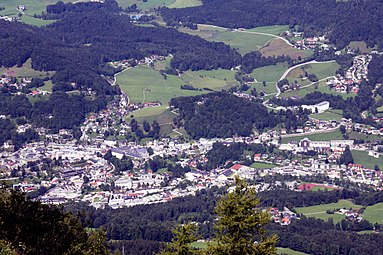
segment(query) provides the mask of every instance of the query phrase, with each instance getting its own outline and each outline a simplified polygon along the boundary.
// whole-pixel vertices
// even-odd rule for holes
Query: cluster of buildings
[[[304,38],[304,33],[302,32],[296,32],[286,31],[285,33],[284,31],[284,36],[288,38],[296,38],[300,40],[291,40],[296,48],[304,50],[320,48],[325,50],[329,49],[329,45],[325,43],[326,39],[325,36],[318,37],[316,36],[312,37]]]
[[[285,208],[281,211],[277,208],[270,208],[268,211],[268,212],[271,216],[271,220],[275,223],[285,226],[290,225],[293,220],[299,220],[299,217],[293,212],[286,207],[283,207]]]
[[[359,55],[353,58],[353,65],[345,72],[344,76],[338,74],[335,78],[326,82],[327,85],[333,90],[337,92],[344,93],[351,93],[358,94],[359,90],[359,86],[363,79],[368,80],[368,66],[372,58],[372,55]]]

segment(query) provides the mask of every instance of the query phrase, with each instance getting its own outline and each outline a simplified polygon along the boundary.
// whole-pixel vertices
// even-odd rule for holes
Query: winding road
[[[302,66],[310,64],[314,64],[329,63],[335,62],[335,60],[328,61],[324,61],[320,62],[321,61],[312,60],[312,61],[301,63],[297,65],[293,66],[286,70],[276,84],[276,91],[277,89],[276,97],[280,97],[279,96],[281,93],[280,89],[278,86],[278,82],[286,78],[289,73],[290,72],[294,69],[299,67]],[[308,85],[304,86],[305,87],[311,86],[312,85],[317,82],[315,82]],[[320,81],[326,79],[330,78],[331,77],[327,77],[325,78],[320,80]]]

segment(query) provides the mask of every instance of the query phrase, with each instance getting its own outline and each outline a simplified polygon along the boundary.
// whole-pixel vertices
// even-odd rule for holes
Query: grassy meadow
[[[295,207],[295,210],[299,213],[303,214],[308,217],[312,217],[321,219],[326,221],[330,218],[332,218],[335,222],[339,222],[343,219],[346,217],[344,215],[336,214],[327,214],[326,211],[327,210],[339,209],[344,208],[348,209],[350,208],[357,209],[355,208],[360,208],[363,206],[357,205],[356,205],[352,202],[348,200],[340,200],[336,203],[333,203],[320,205],[304,207]]]
[[[209,92],[209,91],[204,88],[211,90],[219,91],[223,89],[227,89],[238,84],[234,77],[235,75],[235,71],[219,69],[217,70],[186,71],[180,76],[166,75],[166,79],[158,70],[163,70],[168,64],[168,60],[162,62],[156,63],[155,69],[145,66],[140,66],[126,70],[116,76],[117,82],[121,88],[129,97],[130,101],[134,103],[159,101],[164,104],[167,104],[171,98],[179,96],[191,96]],[[196,91],[190,90],[183,90],[179,87],[183,85],[190,85],[197,89]]]

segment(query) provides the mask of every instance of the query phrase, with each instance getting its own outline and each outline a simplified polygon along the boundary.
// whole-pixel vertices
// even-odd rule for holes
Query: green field
[[[245,54],[260,49],[275,37],[266,35],[262,35],[252,34],[240,32],[236,32],[228,30],[228,31],[216,33],[210,38],[206,38],[210,41],[214,41],[223,42],[238,50],[241,54]]]
[[[208,70],[192,71],[187,71],[182,74],[179,78],[186,84],[188,84],[196,88],[201,88],[199,89],[208,88],[214,90],[228,89],[239,84],[235,79],[235,71],[220,69],[217,70],[213,70],[207,71]]]
[[[20,12],[16,9],[18,5],[25,5],[27,8],[24,15],[21,17],[21,21],[32,25],[41,26],[46,25],[53,22],[51,21],[46,21],[38,19],[33,17],[34,14],[40,14],[44,11],[46,11],[46,6],[51,4],[55,4],[59,0],[0,0],[0,7],[4,7],[5,10],[0,11],[0,16],[6,16],[17,17]],[[66,3],[69,2],[73,2],[76,0],[61,0]]]
[[[317,134],[305,135],[293,137],[284,138],[282,139],[282,143],[286,143],[294,141],[299,141],[306,137],[313,141],[323,141],[336,140],[340,140],[344,138],[338,128],[337,130],[334,131],[329,133]]]
[[[342,118],[342,111],[340,110],[329,110],[323,113],[316,114],[312,114],[309,116],[315,119],[322,120],[328,120],[326,121],[333,120],[341,120]]]
[[[352,208],[357,209],[355,208],[360,208],[363,206],[357,205],[356,205],[352,202],[348,200],[340,200],[336,203],[333,203],[320,205],[304,207],[295,207],[294,209],[299,213],[303,214],[308,217],[312,217],[321,219],[326,221],[330,218],[332,218],[335,222],[339,222],[343,219],[346,217],[344,215],[336,214],[327,214],[326,211],[329,210],[345,208],[347,209]]]
[[[283,63],[278,63],[280,64],[268,66],[255,69],[251,74],[251,76],[255,78],[257,82],[256,82],[252,84],[252,88],[256,88],[257,92],[259,93],[262,91],[268,94],[276,93],[276,84],[280,78],[283,74],[288,68],[287,64]],[[266,86],[263,86],[263,81],[266,81]]]
[[[301,79],[299,75],[304,75],[305,71],[311,74],[315,74],[319,81],[331,76],[334,76],[339,67],[339,65],[335,62],[319,63],[314,63],[307,65],[302,66],[291,70],[287,76],[290,83],[296,81],[302,86],[299,90],[289,91],[281,94],[281,97],[303,97],[308,94],[317,91],[324,93],[336,95],[340,95],[344,98],[356,96],[353,94],[348,94],[338,93],[334,91],[330,90],[330,88],[325,84],[326,80],[321,81],[317,83],[312,83],[306,78]]]
[[[281,254],[294,255],[307,255],[309,254],[305,253],[293,250],[289,248],[287,248],[277,247],[277,254]]]
[[[202,1],[198,0],[176,0],[176,2],[168,6],[170,8],[185,8],[189,7],[198,6],[202,5]]]
[[[361,164],[365,167],[370,169],[374,169],[375,165],[379,166],[379,168],[383,170],[383,157],[377,158],[370,156],[368,156],[368,153],[364,151],[359,151],[353,150],[352,153],[354,161],[354,163]]]
[[[128,95],[131,102],[148,102],[159,101],[164,104],[167,104],[171,98],[179,96],[191,96],[209,92],[203,88],[206,88],[219,91],[223,89],[227,89],[238,84],[235,80],[235,71],[225,70],[221,69],[208,71],[203,70],[199,71],[186,71],[181,76],[167,75],[166,79],[157,71],[146,66],[139,66],[125,71],[117,75],[117,82],[123,91]],[[203,91],[182,90],[179,86],[188,84],[197,89],[201,89]]]
[[[320,63],[310,64],[309,67],[305,68],[305,72],[306,71],[309,73],[315,74],[319,80],[322,79],[326,78],[330,76],[334,76],[335,75],[337,70],[339,69],[339,67],[341,66],[334,61],[332,62],[324,63]]]
[[[273,168],[277,166],[278,165],[264,163],[258,162],[256,162],[251,165],[250,166],[250,167],[258,169],[261,168]]]
[[[158,122],[161,128],[161,134],[165,134],[168,135],[173,134],[172,122],[173,120],[177,115],[173,113],[166,106],[163,106],[159,107],[147,108],[131,112],[131,113],[126,119],[129,123],[131,119],[131,115],[135,119],[140,123],[141,123],[145,120],[149,122],[151,124],[154,120]]]
[[[255,69],[251,74],[258,82],[266,81],[267,83],[273,82],[275,83],[279,81],[284,72],[288,69],[288,65],[285,63],[279,63],[279,64],[267,66]]]
[[[376,223],[382,224],[383,222],[383,203],[379,203],[372,206],[368,206],[364,212],[363,215],[363,219],[365,219],[374,224],[374,223],[378,222]]]

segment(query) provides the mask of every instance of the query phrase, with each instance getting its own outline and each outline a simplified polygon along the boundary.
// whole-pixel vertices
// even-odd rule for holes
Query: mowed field
[[[210,91],[203,89],[205,88],[218,91],[229,88],[237,84],[234,78],[235,71],[225,70],[196,71],[194,72],[190,71],[184,72],[181,76],[167,75],[165,79],[158,71],[146,66],[139,66],[125,71],[117,75],[116,74],[117,82],[121,88],[128,96],[131,102],[139,103],[142,102],[151,102],[158,101],[165,105],[169,102],[171,98],[181,96],[191,96],[209,92]],[[201,90],[196,91],[188,90],[183,90],[179,87],[183,85],[189,85]]]
[[[6,16],[17,17],[20,12],[16,9],[18,5],[25,5],[27,9],[26,10],[21,18],[21,21],[32,25],[41,26],[49,24],[54,21],[49,21],[38,19],[33,17],[34,14],[40,14],[44,11],[46,11],[46,6],[49,5],[54,4],[58,2],[58,0],[0,0],[0,7],[4,7],[5,10],[0,11],[0,16]],[[69,2],[73,2],[76,0],[61,0],[66,3]]]

